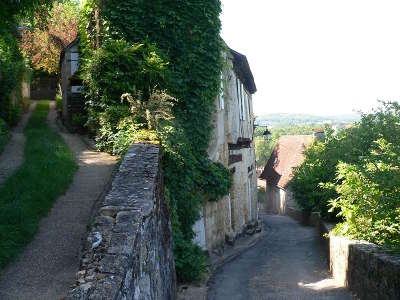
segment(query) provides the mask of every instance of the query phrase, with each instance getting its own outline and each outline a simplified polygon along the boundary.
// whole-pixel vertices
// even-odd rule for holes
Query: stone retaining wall
[[[158,146],[137,144],[132,146],[126,155],[114,180],[110,191],[106,196],[98,212],[88,236],[75,287],[71,289],[67,297],[68,300],[79,299],[176,299],[176,281],[173,251],[173,245],[169,215],[163,196],[163,186]]]
[[[361,299],[383,299],[400,299],[400,256],[386,252],[376,245],[367,242],[351,240],[347,238],[330,235],[330,266],[332,274],[336,280],[346,286]]]
[[[318,213],[305,214],[297,210],[289,210],[288,215],[305,225],[315,226],[320,231],[322,240],[330,262],[330,268],[332,275],[337,282],[349,288],[360,299],[372,300],[379,299],[385,300],[400,299],[400,255],[395,255],[383,250],[382,248],[374,244],[363,241],[359,241],[333,235],[332,231],[334,224],[327,223],[323,221]],[[329,233],[329,238],[325,238],[327,233]]]

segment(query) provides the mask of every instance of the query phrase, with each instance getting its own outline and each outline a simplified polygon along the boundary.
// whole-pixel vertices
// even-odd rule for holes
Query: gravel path
[[[336,284],[330,276],[326,259],[323,252],[318,233],[315,228],[302,226],[287,216],[280,216],[264,215],[262,219],[267,231],[266,238],[244,254],[220,269],[210,282],[208,297],[209,300],[271,299],[275,300],[292,299],[319,299],[342,300],[353,299],[349,292]]]
[[[74,282],[79,265],[79,251],[82,239],[85,235],[92,207],[96,199],[100,196],[110,179],[116,159],[108,154],[96,152],[88,149],[78,136],[66,133],[60,133],[76,157],[79,167],[72,184],[66,193],[58,199],[47,217],[41,221],[39,231],[33,240],[15,262],[6,269],[0,281],[0,300],[7,300],[27,299],[32,300],[58,300],[64,298],[69,288]],[[53,128],[57,128],[55,124],[56,114],[53,101],[49,117],[49,123]]]
[[[17,126],[13,128],[11,139],[6,146],[3,152],[0,156],[0,185],[11,175],[17,170],[24,160],[24,143],[25,145],[24,129],[32,113],[36,106],[36,102],[32,102],[27,113],[23,114],[21,119]]]

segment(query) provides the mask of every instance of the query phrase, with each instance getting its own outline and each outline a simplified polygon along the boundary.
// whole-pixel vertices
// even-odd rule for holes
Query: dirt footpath
[[[116,158],[104,153],[96,152],[89,149],[78,136],[67,133],[60,133],[76,157],[79,167],[72,183],[67,192],[56,201],[48,216],[41,221],[39,231],[32,242],[28,245],[21,255],[3,273],[0,280],[0,299],[9,300],[27,299],[32,300],[59,300],[65,297],[69,288],[74,283],[76,273],[79,267],[79,251],[82,239],[85,235],[92,207],[96,200],[100,196],[111,177],[114,166],[116,162]],[[56,112],[52,103],[49,115],[49,124],[55,129]]]
[[[24,129],[32,113],[36,106],[36,102],[32,102],[29,109],[27,113],[23,114],[21,119],[17,126],[12,129],[11,134],[11,139],[6,146],[3,152],[0,156],[0,185],[21,166],[24,160],[24,148],[25,142]]]

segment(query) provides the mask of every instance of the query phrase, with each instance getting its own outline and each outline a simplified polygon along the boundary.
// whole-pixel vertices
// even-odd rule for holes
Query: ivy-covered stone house
[[[230,49],[224,56],[225,64],[221,77],[221,93],[215,100],[215,112],[213,117],[214,129],[208,151],[211,160],[221,163],[230,170],[232,177],[232,185],[229,195],[216,202],[209,202],[204,206],[201,219],[193,226],[196,233],[196,242],[205,250],[211,250],[218,247],[224,243],[226,239],[231,240],[246,230],[249,224],[253,223],[258,218],[257,195],[257,178],[255,160],[254,135],[254,121],[252,96],[257,90],[247,57],[231,49]]]

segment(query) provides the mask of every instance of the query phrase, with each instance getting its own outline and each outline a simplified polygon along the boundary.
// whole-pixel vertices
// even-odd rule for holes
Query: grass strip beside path
[[[47,117],[49,109],[49,101],[39,101],[24,131],[26,137],[25,150],[25,160],[22,166],[9,178],[3,184],[0,188],[0,269],[5,267],[33,238],[38,229],[40,220],[47,215],[55,200],[65,192],[71,183],[77,167],[73,154],[60,136],[47,126]]]

